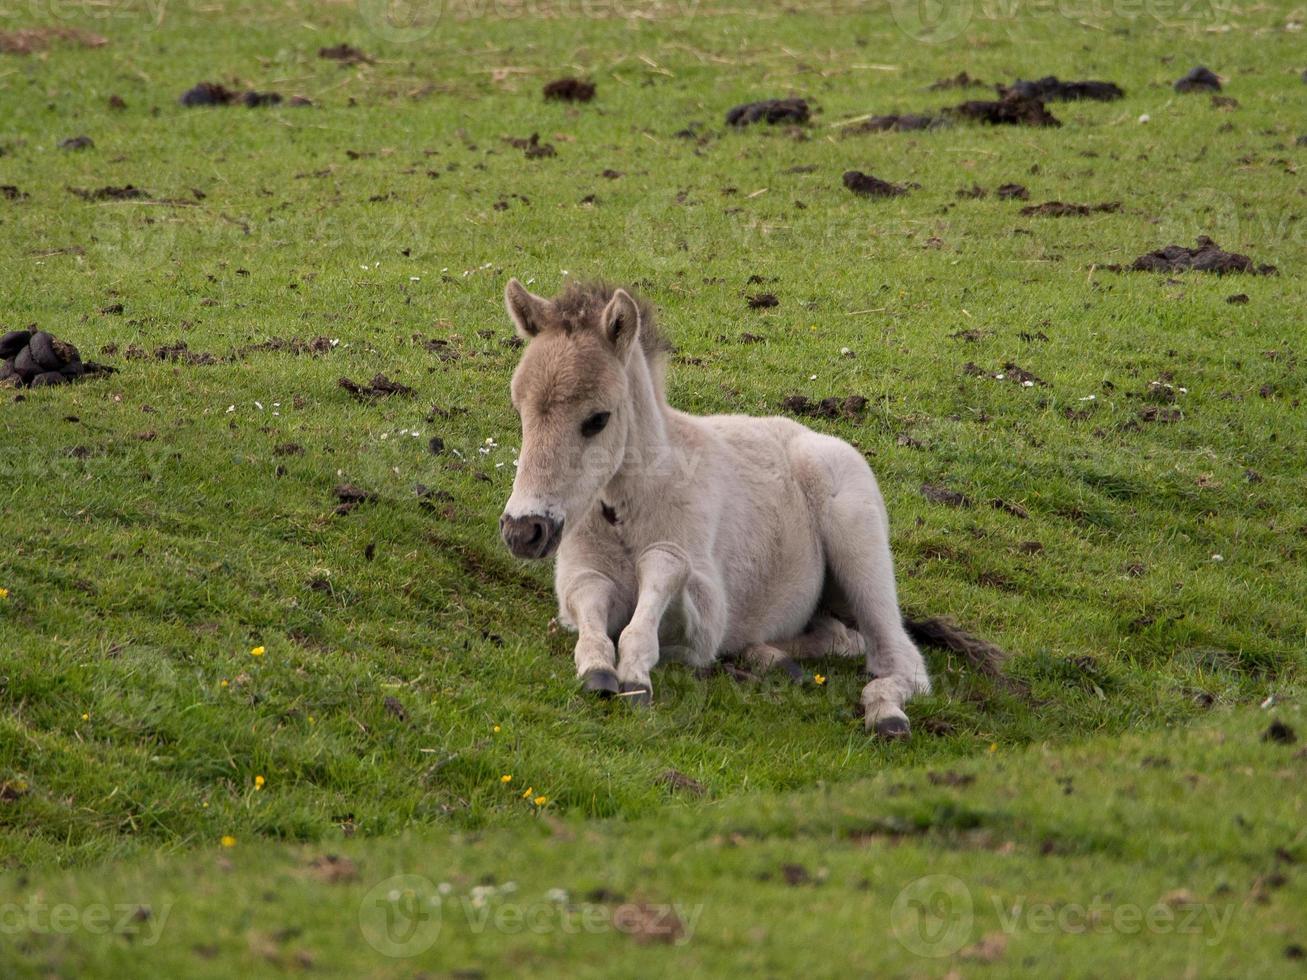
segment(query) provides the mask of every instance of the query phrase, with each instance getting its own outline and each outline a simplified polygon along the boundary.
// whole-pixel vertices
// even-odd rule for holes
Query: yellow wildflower
[[[541,796],[536,796],[533,800],[534,805],[538,807],[542,807],[548,802],[548,798],[543,795],[539,795]]]
[[[492,733],[501,733],[501,726],[496,724],[492,728]]]
[[[511,774],[504,774],[500,776],[501,783],[507,784],[511,782],[513,778]]]
[[[81,720],[85,721],[89,721],[89,713],[83,712],[81,716]]]
[[[814,674],[814,682],[818,685],[824,685],[826,681],[826,677],[821,674]]]
[[[988,752],[992,753],[997,752],[998,747],[996,741],[989,746]]]
[[[227,688],[229,685],[229,681],[225,678],[220,680],[220,688]]]
[[[236,838],[231,835],[225,835],[221,837],[220,842],[221,846],[225,848],[231,848],[235,846],[237,842]]]
[[[528,786],[522,793],[521,796],[523,799],[532,797],[533,792],[533,787]]]
[[[263,656],[265,654],[266,650],[264,646],[257,646],[252,648],[250,652],[252,656],[259,657]]]
[[[254,780],[254,788],[257,790],[261,790],[267,781],[263,775],[255,775]]]
[[[10,595],[10,591],[6,588],[0,587],[0,600],[8,599]]]

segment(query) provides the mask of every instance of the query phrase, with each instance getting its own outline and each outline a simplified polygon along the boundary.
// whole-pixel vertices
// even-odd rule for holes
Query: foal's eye
[[[585,420],[581,426],[581,434],[586,437],[592,437],[602,431],[606,426],[610,417],[610,412],[600,412],[592,415]]]

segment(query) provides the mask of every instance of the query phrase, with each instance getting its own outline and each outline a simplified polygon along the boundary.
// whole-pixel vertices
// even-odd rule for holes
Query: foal
[[[523,442],[513,489],[500,522],[502,538],[515,556],[529,560],[557,556],[555,582],[562,623],[578,633],[574,660],[585,691],[647,705],[652,697],[651,670],[662,657],[674,655],[694,666],[707,666],[720,655],[737,655],[758,669],[781,668],[801,678],[796,660],[834,654],[864,657],[872,678],[862,692],[866,728],[887,739],[909,736],[905,701],[931,689],[926,666],[907,629],[982,660],[994,649],[938,621],[905,625],[897,601],[884,502],[869,466],[853,446],[782,417],[692,416],[668,406],[663,392],[666,344],[656,328],[650,307],[621,289],[573,284],[553,301],[532,294],[513,278],[505,290],[506,308],[527,346],[512,380],[512,401],[522,421]]]

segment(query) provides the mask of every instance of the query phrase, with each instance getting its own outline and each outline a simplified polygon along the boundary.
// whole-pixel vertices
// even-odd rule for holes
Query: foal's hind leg
[[[828,437],[815,436],[809,446],[812,462],[819,462],[825,493],[814,495],[820,532],[829,568],[852,609],[859,631],[867,642],[866,665],[873,678],[862,692],[866,728],[885,738],[907,737],[910,729],[903,705],[913,694],[930,692],[930,683],[921,654],[906,633],[898,605],[888,533],[888,519],[880,491],[863,458],[851,447]]]
[[[796,683],[803,680],[803,672],[796,661],[814,659],[829,656],[864,656],[867,643],[857,631],[848,629],[842,622],[832,616],[820,614],[811,621],[803,634],[788,640],[754,644],[745,648],[740,657],[751,667],[761,672],[783,669]]]
[[[772,645],[796,660],[814,659],[829,656],[860,657],[867,653],[867,641],[857,630],[851,629],[834,616],[820,614],[811,621],[803,634],[790,640],[777,642]]]
[[[803,681],[803,671],[786,651],[783,644],[754,643],[744,648],[740,655],[741,659],[751,668],[760,672],[766,672],[774,670],[782,670],[796,683]]]

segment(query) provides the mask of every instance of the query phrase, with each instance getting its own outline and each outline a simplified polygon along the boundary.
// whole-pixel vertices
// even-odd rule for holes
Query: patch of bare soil
[[[890,183],[874,176],[855,170],[850,170],[843,174],[843,183],[846,188],[859,196],[884,198],[899,196],[907,193],[907,187]]]
[[[874,116],[844,130],[846,135],[889,131],[900,132],[917,131],[940,128],[948,125],[948,120],[937,116],[910,114],[889,114]]]
[[[142,188],[129,184],[122,186],[105,186],[95,190],[67,187],[68,191],[84,200],[93,202],[131,200],[147,198],[151,195]]]
[[[922,484],[921,493],[930,502],[952,507],[967,508],[972,507],[972,501],[964,494],[939,484]]]
[[[302,107],[312,105],[311,100],[300,96],[295,96],[286,101],[279,92],[260,92],[253,90],[238,92],[230,89],[219,83],[201,82],[184,93],[179,99],[180,104],[185,107],[227,106],[241,104],[249,108],[258,108],[278,105],[285,101],[289,106]]]
[[[346,65],[371,64],[375,61],[362,50],[347,43],[341,43],[336,45],[321,47],[318,52],[318,57],[322,59],[334,60]]]
[[[206,352],[198,352],[190,350],[186,341],[178,340],[172,344],[159,347],[153,353],[154,359],[177,363],[182,363],[190,365],[212,365],[218,363],[218,358],[213,354]],[[138,349],[129,347],[125,354],[130,359],[143,359],[138,354]]]
[[[540,142],[539,133],[532,133],[530,137],[524,138],[506,137],[505,142],[517,149],[522,150],[526,158],[533,159],[552,157],[558,155],[555,147],[551,144]]]
[[[1183,421],[1183,413],[1179,408],[1151,405],[1143,407],[1137,415],[1138,422],[1149,423],[1172,424]]]
[[[97,48],[108,44],[108,40],[102,36],[86,31],[69,27],[44,27],[0,31],[0,54],[12,54],[25,55],[48,49],[55,41],[88,48]]]
[[[1220,77],[1204,66],[1197,66],[1173,84],[1175,91],[1181,93],[1206,92],[1220,92],[1222,88]]]
[[[783,410],[799,416],[817,418],[854,420],[863,417],[868,399],[860,395],[853,394],[841,398],[837,396],[825,398],[818,402],[814,402],[806,396],[797,394],[785,397],[781,404]]]
[[[1062,123],[1050,113],[1041,100],[1014,95],[1010,95],[998,100],[978,100],[965,102],[946,111],[964,119],[991,125],[1019,125],[1039,127],[1060,127]]]
[[[988,87],[987,83],[969,75],[966,71],[962,71],[956,76],[940,79],[931,84],[928,89],[932,91],[937,91],[975,87],[984,88]]]
[[[1023,98],[1040,100],[1044,102],[1085,100],[1112,101],[1123,98],[1125,93],[1119,86],[1110,82],[1090,80],[1084,81],[1061,81],[1053,75],[1033,81],[1016,80],[1011,86],[999,86],[999,93],[1003,98],[1013,95]]]
[[[1048,383],[1031,372],[1010,361],[1004,363],[1004,371],[1001,379],[1010,380],[1028,386],[1035,386],[1048,387]]]
[[[1115,264],[1102,267],[1112,271],[1176,272],[1190,271],[1213,272],[1218,274],[1243,273],[1258,275],[1270,275],[1278,273],[1276,267],[1268,264],[1256,265],[1248,255],[1223,251],[1213,240],[1206,236],[1199,236],[1195,249],[1174,245],[1142,255],[1127,267]]]
[[[543,96],[546,101],[589,102],[596,96],[596,86],[594,82],[572,77],[564,77],[549,82],[543,88]]]
[[[366,385],[359,384],[346,377],[339,378],[338,385],[360,400],[367,401],[395,395],[406,396],[414,393],[412,388],[389,379],[383,374],[379,373]]]
[[[660,775],[657,781],[671,790],[683,792],[695,797],[700,797],[706,794],[707,788],[700,782],[674,769],[669,769]]]
[[[236,349],[232,354],[232,359],[239,359],[249,354],[267,352],[288,353],[296,355],[318,355],[330,352],[334,346],[331,338],[324,336],[319,336],[308,339],[295,337],[291,338],[275,337],[265,341]]]
[[[995,192],[998,197],[1003,200],[1009,200],[1014,199],[1029,200],[1029,191],[1024,185],[1013,183],[1006,183],[998,187]],[[955,194],[959,199],[985,199],[988,195],[988,190],[975,183],[972,187],[959,189]]]
[[[1286,745],[1294,744],[1297,740],[1297,735],[1293,728],[1281,720],[1276,719],[1272,721],[1262,736],[1263,741],[1271,742]]]
[[[1020,212],[1022,216],[1045,216],[1052,217],[1087,216],[1093,213],[1114,213],[1120,211],[1122,202],[1107,202],[1091,205],[1069,203],[1058,201],[1051,201],[1038,205],[1034,205],[1022,208]]]
[[[789,98],[758,101],[735,106],[726,113],[726,124],[733,126],[746,126],[757,122],[803,124],[809,121],[811,113],[807,101],[801,98]]]
[[[327,854],[312,859],[307,866],[309,874],[319,881],[329,884],[349,883],[358,880],[359,874],[356,864],[347,857],[334,854]]]
[[[335,513],[342,516],[349,513],[354,509],[362,504],[375,502],[379,499],[377,494],[362,489],[352,484],[342,483],[335,488],[334,494],[338,502]]]

